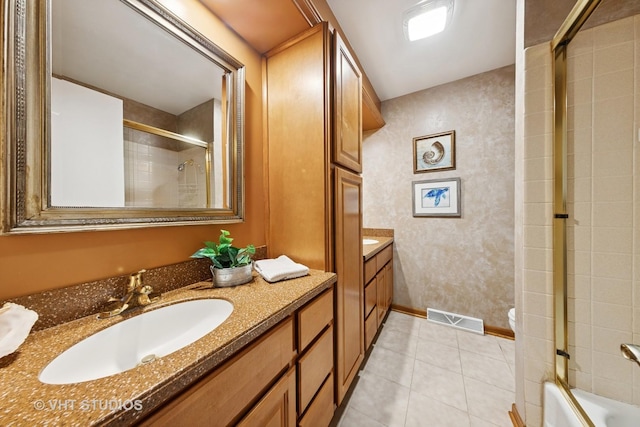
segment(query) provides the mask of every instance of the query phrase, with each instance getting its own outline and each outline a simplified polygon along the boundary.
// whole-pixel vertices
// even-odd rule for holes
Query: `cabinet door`
[[[391,306],[393,298],[393,261],[391,261],[385,266],[386,298],[386,304],[388,310]]]
[[[337,276],[336,299],[336,313],[334,321],[336,326],[337,352],[337,373],[336,377],[337,389],[337,404],[339,405],[357,373],[364,356],[364,299],[363,276],[362,239],[362,207],[361,200],[362,178],[357,175],[336,166],[335,171],[335,263]]]
[[[362,172],[362,152],[361,148],[362,136],[362,82],[361,73],[352,55],[336,31],[334,35],[334,52],[335,56],[333,61],[334,81],[334,126],[333,159],[335,163],[357,172]]]
[[[293,320],[289,318],[232,359],[166,404],[139,425],[146,426],[190,426],[222,427],[233,424],[250,406],[253,401],[284,371],[294,357],[294,339]],[[295,403],[292,410],[295,412]]]
[[[381,325],[388,308],[387,306],[386,289],[386,279],[385,281],[386,273],[385,268],[382,268],[377,274],[376,278],[377,284],[377,300],[378,328]]]
[[[295,427],[296,423],[296,413],[295,406],[296,391],[295,368],[291,368],[289,372],[278,381],[256,405],[237,425],[239,427],[253,427],[257,426],[272,427]]]

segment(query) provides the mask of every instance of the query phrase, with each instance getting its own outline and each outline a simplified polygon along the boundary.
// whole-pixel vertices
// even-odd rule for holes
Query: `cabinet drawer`
[[[367,284],[375,275],[377,271],[376,257],[373,257],[365,262],[364,265],[364,283]]]
[[[324,333],[310,348],[308,352],[301,357],[298,362],[298,379],[299,383],[298,414],[303,413],[305,409],[324,381],[333,368],[333,343],[334,339],[333,334],[333,326],[330,326]]]
[[[294,354],[293,322],[290,317],[257,342],[168,403],[140,425],[167,426],[185,425],[194,426],[225,426],[236,422],[238,418],[290,363]]]
[[[296,419],[295,404],[296,392],[295,369],[292,368],[278,381],[240,422],[237,427],[273,426],[292,427],[296,427]]]
[[[298,313],[298,333],[299,353],[302,353],[303,351],[333,319],[333,306],[334,308],[333,287],[316,298]]]
[[[365,319],[365,349],[369,348],[378,329],[378,315],[376,309],[374,309],[369,316]]]
[[[323,427],[329,425],[335,412],[334,397],[334,379],[333,374],[330,374],[323,385],[299,423],[299,427]]]
[[[374,280],[369,283],[365,289],[365,307],[364,314],[365,318],[369,315],[376,305],[377,301],[377,280]]]
[[[383,249],[376,255],[376,259],[377,271],[380,271],[385,265],[385,264],[391,260],[393,253],[393,247],[394,246],[390,245]]]

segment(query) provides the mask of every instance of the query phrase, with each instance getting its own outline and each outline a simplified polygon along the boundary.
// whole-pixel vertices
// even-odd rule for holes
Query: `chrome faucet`
[[[640,345],[628,344],[623,343],[620,347],[622,354],[625,358],[629,360],[634,361],[640,365]]]
[[[143,284],[143,274],[147,271],[143,269],[135,273],[130,275],[125,295],[121,298],[110,298],[109,302],[113,303],[107,311],[101,312],[97,317],[101,319],[108,318],[121,314],[126,310],[136,307],[148,305],[156,301],[160,298],[161,294],[154,292],[151,286]]]

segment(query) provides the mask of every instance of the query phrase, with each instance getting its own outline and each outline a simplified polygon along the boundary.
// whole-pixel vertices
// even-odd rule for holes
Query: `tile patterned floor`
[[[433,427],[513,427],[508,414],[515,399],[514,362],[514,341],[487,335],[483,336],[430,322],[420,318],[391,311],[383,327],[339,422],[337,427],[378,427],[382,426]]]

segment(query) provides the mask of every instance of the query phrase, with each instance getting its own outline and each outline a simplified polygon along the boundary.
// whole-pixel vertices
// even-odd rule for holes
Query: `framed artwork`
[[[418,181],[413,181],[413,217],[461,217],[461,182],[459,178]]]
[[[420,173],[455,169],[455,130],[446,132],[413,138],[414,158],[414,173]]]

